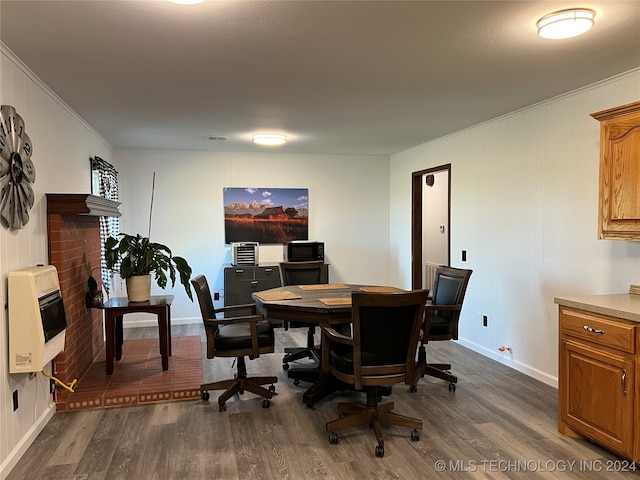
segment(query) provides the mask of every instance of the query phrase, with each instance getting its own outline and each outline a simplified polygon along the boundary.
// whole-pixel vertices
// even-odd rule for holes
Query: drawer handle
[[[266,273],[264,274],[271,274],[273,270],[272,268],[265,268],[264,272]]]
[[[599,329],[595,329],[586,325],[584,325],[583,329],[592,333],[600,334],[604,334],[605,333],[604,330]]]
[[[623,370],[623,373],[621,379],[621,385],[623,392],[623,393],[626,397],[627,393],[626,382],[626,377],[627,373],[626,370]]]
[[[258,281],[254,280],[255,281],[251,281],[250,283],[252,287],[252,288],[256,288],[258,285]]]
[[[236,269],[235,272],[236,276],[240,276],[243,275],[244,271],[245,270],[240,269]]]

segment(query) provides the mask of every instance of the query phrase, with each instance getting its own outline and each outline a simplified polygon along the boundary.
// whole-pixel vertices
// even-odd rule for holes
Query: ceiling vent
[[[228,140],[228,137],[224,136],[209,136],[208,139],[212,141],[224,141]]]

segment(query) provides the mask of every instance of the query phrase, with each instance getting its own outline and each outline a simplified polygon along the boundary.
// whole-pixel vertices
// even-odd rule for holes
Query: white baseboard
[[[51,402],[34,424],[16,446],[9,454],[5,460],[0,466],[0,479],[5,480],[11,471],[22,457],[46,425],[54,415],[56,411],[56,407],[55,402]]]
[[[558,378],[547,373],[516,360],[513,360],[505,355],[494,351],[463,338],[459,338],[457,343],[500,363],[536,379],[555,388],[558,388]]]

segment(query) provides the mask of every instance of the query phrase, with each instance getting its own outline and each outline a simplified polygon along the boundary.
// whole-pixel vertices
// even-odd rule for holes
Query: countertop
[[[559,305],[570,307],[586,311],[628,320],[638,322],[640,322],[640,295],[624,293],[626,294],[590,295],[559,297],[554,298],[554,302]]]

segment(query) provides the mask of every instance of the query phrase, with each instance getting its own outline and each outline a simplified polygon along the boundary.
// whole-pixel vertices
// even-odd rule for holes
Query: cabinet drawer
[[[577,310],[564,308],[561,308],[560,322],[561,334],[565,335],[569,335],[580,338],[599,344],[634,354],[635,348],[635,325],[626,323],[622,321]]]
[[[273,282],[277,282],[276,286],[280,286],[280,272],[279,267],[276,266],[272,267],[260,267],[255,270],[255,278],[259,280],[270,280],[269,284],[273,284]]]
[[[237,267],[232,268],[225,268],[224,271],[225,282],[231,282],[239,280],[254,280],[254,267],[247,268]]]

